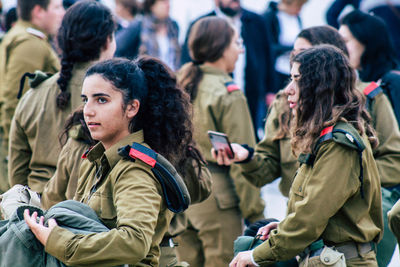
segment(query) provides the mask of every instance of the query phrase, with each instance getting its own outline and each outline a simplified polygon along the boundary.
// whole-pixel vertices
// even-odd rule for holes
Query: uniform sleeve
[[[390,103],[386,95],[380,94],[375,99],[372,112],[373,120],[374,118],[375,129],[377,133],[379,141],[379,146],[373,151],[381,180],[381,185],[385,187],[400,185],[400,133],[397,121]]]
[[[9,156],[8,163],[8,174],[9,180],[11,187],[17,184],[28,185],[28,176],[31,171],[29,165],[32,153],[27,137],[24,131],[16,117],[12,121],[10,132],[10,140],[8,152]]]
[[[293,210],[287,216],[279,225],[277,230],[273,230],[269,239],[254,250],[253,255],[256,262],[261,265],[289,259],[300,253],[309,245],[320,237],[324,231],[328,223],[329,219],[333,216],[341,209],[345,202],[359,190],[359,184],[358,175],[360,171],[359,166],[359,158],[356,150],[349,149],[343,146],[333,142],[328,142],[320,147],[319,151],[310,175],[306,177],[300,168],[300,170],[292,186],[292,191],[291,198],[295,198]]]
[[[56,170],[53,176],[46,184],[41,197],[41,202],[42,208],[47,209],[56,204],[60,202],[68,199],[72,199],[73,195],[72,193],[75,193],[79,174],[79,167],[82,161],[81,156],[88,147],[89,146],[84,143],[70,139],[66,144],[65,144],[60,153],[57,163]],[[81,144],[81,146],[73,145],[72,141]]]
[[[219,112],[214,114],[220,114],[220,118],[218,121],[222,123],[218,126],[218,130],[227,134],[231,142],[244,143],[254,147],[255,143],[255,136],[251,118],[246,99],[241,91],[235,91],[223,98],[223,104],[218,106],[223,108]],[[260,195],[260,189],[249,183],[241,173],[241,167],[234,163],[230,168],[230,175],[234,182],[239,199],[239,207],[243,217],[252,222],[263,218],[264,203]]]
[[[247,180],[253,184],[258,187],[262,187],[266,184],[270,183],[276,179],[281,176],[280,154],[279,141],[273,140],[277,132],[277,128],[280,126],[275,125],[275,121],[277,121],[278,113],[276,106],[276,100],[271,108],[265,124],[265,135],[263,139],[257,144],[255,148],[255,152],[253,158],[250,162],[241,164],[240,165],[242,168],[242,172],[244,176]]]
[[[4,78],[6,85],[2,94],[4,103],[2,104],[1,121],[4,131],[4,138],[5,142],[8,142],[9,136],[9,132],[11,121],[18,103],[17,95],[19,90],[20,82],[22,75],[27,72],[33,72],[36,70],[42,70],[47,56],[47,52],[40,40],[35,40],[29,39],[19,44],[10,51],[7,67],[7,71]],[[23,93],[25,93],[29,87],[28,82],[25,82]]]
[[[59,227],[54,228],[50,235],[45,247],[46,251],[67,265],[92,266],[111,266],[129,263],[134,264],[145,258],[149,251],[150,247],[157,223],[158,217],[162,204],[162,198],[157,188],[156,182],[149,170],[140,167],[136,168],[134,167],[127,170],[122,171],[114,182],[113,196],[117,219],[117,227],[107,232],[84,235],[80,234],[76,235],[69,231]]]

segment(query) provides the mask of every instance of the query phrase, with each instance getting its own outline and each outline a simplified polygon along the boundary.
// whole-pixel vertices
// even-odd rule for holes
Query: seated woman
[[[25,220],[37,238],[45,247],[46,252],[68,265],[111,266],[125,264],[136,266],[158,266],[159,246],[173,215],[168,209],[161,185],[151,170],[152,166],[140,160],[122,156],[118,152],[119,148],[138,143],[156,150],[177,167],[187,160],[187,150],[192,141],[192,127],[189,112],[190,105],[188,96],[176,86],[176,81],[171,71],[159,61],[153,58],[141,58],[134,62],[124,59],[112,59],[95,64],[87,72],[83,83],[81,96],[84,103],[83,114],[92,138],[100,142],[84,155],[85,159],[81,165],[76,195],[74,199],[87,204],[94,210],[105,225],[112,230],[100,234],[77,235],[57,225],[56,221],[50,219],[45,227],[42,217],[37,223],[37,213],[30,215],[28,210],[25,211]]]
[[[322,263],[318,252],[325,246],[333,246],[344,256],[347,266],[377,266],[374,244],[380,240],[383,227],[379,177],[377,168],[373,158],[372,150],[377,144],[377,140],[369,123],[369,116],[365,109],[362,95],[355,87],[356,76],[345,55],[335,47],[328,45],[321,45],[306,50],[294,56],[291,74],[292,81],[285,90],[294,117],[291,128],[292,136],[292,148],[302,164],[297,172],[290,190],[287,217],[279,223],[272,223],[258,230],[265,242],[253,250],[239,253],[232,261],[230,266],[251,266],[266,265],[285,260],[300,254],[300,266]],[[317,246],[309,246],[317,241]]]

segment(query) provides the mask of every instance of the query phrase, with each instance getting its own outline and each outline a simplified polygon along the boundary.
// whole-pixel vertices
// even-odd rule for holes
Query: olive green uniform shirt
[[[260,187],[271,182],[280,177],[282,177],[279,187],[284,196],[288,196],[290,188],[292,184],[294,176],[299,165],[295,157],[292,153],[290,136],[279,140],[274,140],[280,128],[278,117],[287,101],[287,96],[280,90],[269,112],[265,127],[265,135],[262,141],[257,144],[253,158],[249,163],[241,164],[243,175],[256,186]],[[378,134],[379,146],[373,152],[376,162],[383,187],[394,186],[400,184],[400,133],[397,121],[387,96],[382,93],[375,97],[371,104],[370,113],[371,111],[372,125]],[[366,84],[360,84],[357,88],[365,88]]]
[[[59,60],[48,40],[48,36],[42,32],[35,26],[28,21],[18,20],[16,23],[4,37],[0,45],[0,89],[1,115],[1,125],[4,131],[4,142],[3,140],[4,151],[7,151],[10,125],[16,107],[18,103],[17,97],[20,86],[20,80],[24,73],[28,72],[32,73],[36,70],[40,70],[44,72],[55,73],[60,69],[60,65]],[[23,91],[24,93],[30,88],[26,82]]]
[[[214,168],[224,168],[226,167],[216,165],[216,160],[212,158],[210,153],[212,146],[207,134],[207,130],[222,132],[227,134],[231,142],[246,143],[251,146],[255,146],[255,139],[253,127],[246,99],[243,93],[239,90],[229,92],[225,84],[233,81],[231,77],[221,70],[209,66],[201,65],[200,67],[203,74],[203,78],[199,84],[197,95],[193,101],[194,117],[193,121],[194,129],[194,138],[199,148],[207,161]],[[260,190],[248,182],[241,173],[240,167],[236,165],[231,165],[229,172],[229,176],[222,178],[229,181],[232,179],[234,183],[234,189],[226,188],[216,188],[215,194],[217,202],[225,208],[237,206],[239,201],[239,208],[243,217],[253,221],[263,218],[264,203],[260,195]],[[212,170],[213,179],[217,179]],[[218,187],[215,182],[214,187]]]
[[[330,140],[322,143],[317,153],[313,166],[303,164],[298,171],[290,191],[287,215],[277,228],[271,232],[269,239],[253,250],[254,259],[259,265],[264,265],[279,261],[290,259],[301,252],[313,242],[320,238],[329,243],[338,244],[350,241],[362,243],[379,240],[382,234],[383,224],[382,218],[381,195],[378,172],[368,140],[365,135],[363,141],[367,148],[362,153],[363,175],[363,186],[364,198],[361,197],[359,177],[360,173],[359,156],[357,150],[353,149]]]
[[[41,193],[45,185],[54,174],[56,167],[59,154],[61,150],[61,146],[59,142],[59,135],[64,128],[65,121],[69,115],[82,104],[81,96],[81,89],[86,71],[91,63],[79,63],[74,65],[72,73],[72,77],[68,85],[67,91],[71,93],[71,97],[67,106],[64,110],[60,110],[56,104],[56,98],[61,91],[57,83],[58,74],[54,75],[40,84],[38,87],[30,89],[23,97],[18,104],[12,123],[10,131],[9,161],[8,163],[9,179],[11,186],[18,184],[28,185],[34,191]]]
[[[158,266],[159,245],[169,225],[172,215],[165,205],[161,186],[148,165],[139,160],[133,161],[122,159],[117,152],[120,147],[137,142],[147,146],[144,142],[142,130],[128,136],[107,150],[99,142],[87,155],[87,159],[82,162],[77,192],[74,199],[87,204],[94,210],[105,225],[112,230],[108,232],[84,235],[77,235],[67,230],[57,226],[51,232],[45,247],[46,251],[67,265],[78,266],[113,266],[123,264],[129,264],[133,266]],[[97,183],[95,192],[91,194],[92,188]]]
[[[48,210],[52,206],[64,200],[73,199],[76,192],[79,174],[79,170],[82,160],[83,162],[82,156],[89,147],[89,145],[72,137],[70,137],[62,149],[59,155],[55,173],[45,185],[41,198],[41,204],[42,208]]]

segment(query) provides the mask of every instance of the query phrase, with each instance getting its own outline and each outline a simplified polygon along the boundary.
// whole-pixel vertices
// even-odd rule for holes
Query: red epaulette
[[[320,136],[321,137],[322,137],[330,133],[332,133],[334,126],[329,126],[325,128],[321,131]]]
[[[235,91],[240,90],[239,86],[232,81],[225,83],[225,85],[227,89],[227,90],[229,93]]]
[[[136,147],[138,148],[131,147],[129,152],[129,156],[134,159],[138,159],[149,165],[150,165],[153,169],[156,164],[156,155],[154,151],[143,146],[144,147]],[[138,150],[141,149],[142,151]]]
[[[364,95],[368,96],[367,97],[372,99],[380,93],[382,92],[382,88],[376,83],[375,82],[371,82],[368,86],[367,85],[363,91]]]
[[[88,154],[92,148],[92,146],[90,147],[83,153],[81,157],[82,159],[86,159]]]

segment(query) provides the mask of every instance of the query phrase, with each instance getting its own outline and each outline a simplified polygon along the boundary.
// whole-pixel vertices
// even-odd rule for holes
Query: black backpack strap
[[[150,166],[153,173],[161,185],[166,204],[169,210],[176,213],[182,212],[187,209],[190,203],[190,196],[186,185],[171,163],[161,155],[157,153],[153,150],[135,142],[130,146],[126,146],[119,149],[119,154],[123,157],[134,161],[139,160]]]
[[[20,85],[18,93],[17,98],[20,99],[22,95],[25,82],[26,78],[30,79],[29,80],[29,85],[31,88],[35,88],[36,87],[45,80],[52,76],[53,75],[49,73],[45,73],[41,71],[38,70],[33,73],[31,73],[27,72],[23,74],[20,80]]]
[[[347,123],[342,122],[338,122],[335,126],[331,126],[327,127],[322,130],[319,138],[314,147],[313,152],[308,158],[305,163],[312,166],[318,151],[323,142],[325,142],[329,140],[333,140],[335,142],[354,149],[358,152],[359,159],[360,173],[359,178],[360,184],[360,193],[362,198],[364,198],[363,183],[363,177],[362,154],[363,150],[364,152],[365,147],[364,143],[357,131],[354,127]],[[300,156],[299,159],[300,162]]]

